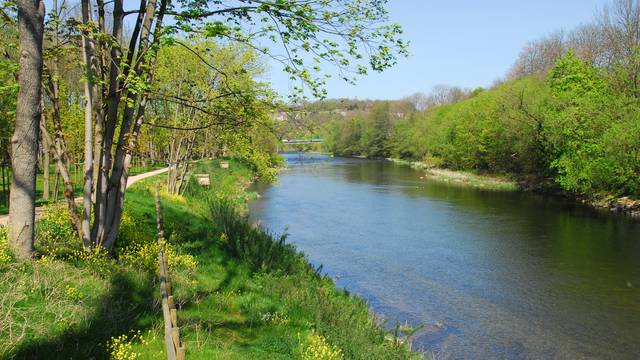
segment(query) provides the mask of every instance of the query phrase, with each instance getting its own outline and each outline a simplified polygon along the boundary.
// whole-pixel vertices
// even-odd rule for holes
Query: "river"
[[[275,185],[255,185],[261,197],[250,204],[251,218],[274,232],[288,232],[290,241],[306,254],[311,263],[323,266],[323,271],[335,278],[338,285],[366,299],[373,310],[390,325],[400,322],[426,326],[413,340],[414,348],[432,351],[438,359],[640,359],[640,223],[555,198],[530,193],[483,191],[422,179],[421,171],[386,161],[335,158],[314,154],[285,154],[288,164]]]

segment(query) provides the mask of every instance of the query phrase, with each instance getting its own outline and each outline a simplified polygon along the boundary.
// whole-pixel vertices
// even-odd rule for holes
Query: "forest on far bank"
[[[317,136],[324,137],[324,150],[338,155],[383,158],[391,157],[425,162],[429,166],[507,175],[533,183],[545,183],[560,187],[565,191],[578,194],[640,197],[640,23],[629,20],[638,18],[640,8],[635,1],[617,1],[600,13],[593,22],[569,32],[558,32],[526,45],[508,74],[490,88],[464,89],[439,85],[429,94],[417,94],[396,101],[352,100],[346,99],[323,101],[305,105],[289,115]]]

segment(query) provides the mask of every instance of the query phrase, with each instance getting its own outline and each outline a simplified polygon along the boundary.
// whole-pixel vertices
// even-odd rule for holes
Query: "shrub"
[[[276,238],[259,227],[251,226],[239,213],[228,199],[222,199],[214,198],[209,201],[210,220],[218,225],[221,231],[220,240],[222,247],[232,255],[246,262],[253,271],[270,271],[281,270],[287,272],[291,271],[305,263],[302,255],[298,253],[292,245],[286,243],[286,234]]]
[[[158,269],[158,257],[159,249],[156,237],[154,231],[140,231],[140,227],[131,215],[125,211],[123,215],[117,242],[116,255],[118,259],[121,263],[139,268],[149,272],[156,272]],[[197,267],[197,262],[193,256],[186,254],[179,254],[174,244],[165,243],[167,260],[170,270],[193,270]],[[179,239],[181,235],[173,233],[171,237],[172,240]],[[173,196],[182,198],[180,195]],[[173,201],[182,201],[178,200],[173,199]]]
[[[155,272],[158,267],[158,245],[153,231],[142,231],[131,214],[125,210],[122,216],[120,227],[116,243],[115,255],[121,263],[127,264],[151,272]]]
[[[324,337],[319,335],[312,331],[311,333],[304,337],[299,334],[300,343],[300,357],[304,360],[339,360],[344,359],[344,354],[339,348],[328,343]]]
[[[8,233],[6,227],[0,227],[0,266],[10,263],[14,260],[13,255],[9,247],[8,240]]]
[[[45,207],[44,211],[44,216],[36,222],[36,233],[35,248],[41,254],[47,256],[52,256],[58,258],[65,258],[77,251],[82,249],[82,244],[74,230],[69,220],[69,215],[65,205],[59,204],[56,204]]]
[[[105,276],[111,275],[114,268],[115,262],[104,248],[100,247],[96,247],[89,250],[83,248],[73,251],[65,258],[74,263],[85,267],[93,271],[96,275]]]

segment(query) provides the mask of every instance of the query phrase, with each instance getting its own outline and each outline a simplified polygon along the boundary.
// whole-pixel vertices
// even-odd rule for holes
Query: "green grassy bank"
[[[396,359],[421,358],[419,354],[412,354],[401,341],[396,341],[377,324],[364,302],[342,290],[337,289],[331,280],[318,274],[295,249],[284,241],[248,224],[243,214],[246,202],[252,195],[244,190],[254,175],[242,162],[232,160],[230,169],[220,169],[216,160],[197,164],[194,173],[211,173],[211,189],[189,184],[183,197],[162,193],[166,233],[170,247],[169,265],[174,284],[181,336],[189,359]],[[38,225],[38,260],[26,263],[15,262],[6,249],[6,242],[0,242],[0,315],[0,358],[35,358],[160,359],[163,355],[162,319],[159,303],[159,290],[156,273],[155,214],[152,188],[159,177],[140,182],[128,190],[124,217],[116,252],[118,260],[110,260],[98,253],[88,253],[81,250],[65,220],[63,210],[51,209]]]
[[[425,173],[423,177],[436,181],[453,185],[495,191],[531,191],[566,198],[599,210],[622,214],[635,219],[640,219],[640,200],[624,196],[620,197],[604,193],[597,193],[585,195],[562,191],[559,187],[551,182],[534,177],[521,177],[517,180],[515,175],[482,173],[470,170],[454,170],[436,167],[425,162],[388,158],[388,160],[400,165],[411,167]]]
[[[482,174],[470,171],[458,171],[434,167],[430,166],[424,162],[403,160],[399,159],[389,158],[388,160],[397,164],[409,166],[424,172],[424,177],[434,180],[450,184],[489,190],[504,191],[515,191],[520,189],[518,182],[505,176]]]

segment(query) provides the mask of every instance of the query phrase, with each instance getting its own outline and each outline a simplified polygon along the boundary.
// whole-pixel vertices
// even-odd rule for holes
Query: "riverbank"
[[[457,185],[489,190],[504,191],[515,191],[520,189],[519,183],[504,176],[492,175],[483,175],[465,171],[455,171],[447,169],[432,167],[423,162],[415,161],[411,161],[392,158],[388,158],[387,160],[401,165],[405,165],[424,172],[424,177],[437,181]]]
[[[319,274],[293,246],[286,244],[283,237],[275,237],[247,223],[244,215],[247,200],[255,195],[244,190],[255,174],[242,162],[231,160],[230,169],[220,169],[217,160],[195,165],[193,172],[211,174],[211,187],[206,189],[190,183],[183,197],[161,192],[165,229],[170,248],[169,265],[172,276],[182,339],[190,359],[397,359],[420,358],[399,341],[393,339],[377,322],[363,301],[336,287],[332,280]],[[75,358],[156,359],[163,356],[163,330],[156,276],[155,214],[152,192],[155,184],[163,176],[142,180],[127,191],[125,212],[116,250],[118,261],[110,260],[100,254],[83,252],[66,221],[64,209],[49,209],[37,225],[39,260],[26,263],[15,262],[4,246],[0,244],[0,312],[6,315],[0,328],[0,358]]]
[[[434,167],[419,161],[411,161],[392,158],[385,159],[401,165],[405,165],[424,172],[424,177],[433,180],[450,184],[495,191],[531,191],[561,197],[593,208],[598,210],[607,211],[640,220],[640,200],[627,197],[620,197],[604,194],[595,194],[589,195],[568,193],[555,186],[525,179],[515,180],[503,175],[487,174],[478,174],[467,171],[452,170]]]
[[[633,218],[640,221],[640,200],[632,199],[628,197],[616,197],[608,195],[597,195],[592,197],[582,196],[576,196],[577,201],[595,208],[619,214]]]

